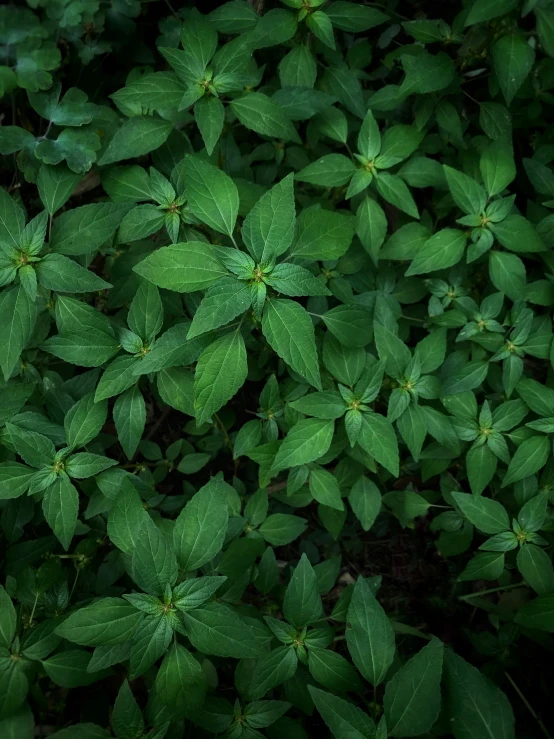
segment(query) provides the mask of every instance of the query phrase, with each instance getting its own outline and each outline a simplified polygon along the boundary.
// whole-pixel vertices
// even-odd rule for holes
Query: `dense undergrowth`
[[[380,739],[415,736],[466,739],[520,739],[553,736],[549,686],[554,678],[553,461],[554,393],[551,314],[554,303],[554,133],[554,3],[550,0],[486,0],[372,3],[314,0],[178,3],[131,0],[29,0],[0,8],[0,563],[0,736],[4,739],[120,739],[200,737]]]

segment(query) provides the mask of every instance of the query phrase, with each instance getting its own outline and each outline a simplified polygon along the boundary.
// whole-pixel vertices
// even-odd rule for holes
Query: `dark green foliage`
[[[458,0],[448,3],[232,0],[180,7],[137,0],[31,0],[0,8],[1,177],[0,218],[0,736],[16,739],[142,739],[291,737],[508,739],[549,736],[546,689],[554,647],[553,490],[554,391],[552,329],[554,298],[554,174],[553,170],[554,2],[550,0]]]

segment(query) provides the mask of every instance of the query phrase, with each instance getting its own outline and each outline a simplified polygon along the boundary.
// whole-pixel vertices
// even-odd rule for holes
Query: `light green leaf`
[[[313,324],[309,316],[299,303],[283,299],[271,299],[266,305],[264,311],[262,325],[263,334],[273,349],[293,370],[297,372],[315,387],[321,390],[321,383],[314,334]]]
[[[192,292],[205,289],[227,273],[221,264],[217,261],[214,251],[210,245],[202,242],[190,241],[160,248],[149,255],[134,267],[134,271],[157,286],[178,292]]]
[[[232,179],[221,170],[196,157],[187,156],[185,160],[185,191],[190,209],[194,215],[207,225],[217,231],[231,236],[234,229],[238,211],[239,200],[237,188]]]
[[[308,689],[317,709],[332,733],[338,739],[375,739],[375,725],[372,719],[358,707],[344,699],[315,687],[309,684]],[[347,2],[334,4],[352,4]]]
[[[178,566],[176,558],[164,535],[150,517],[146,517],[139,533],[132,553],[130,571],[131,576],[138,586],[147,593],[154,595],[163,595],[167,585],[173,586],[178,576]]]
[[[205,349],[198,359],[195,373],[194,388],[194,405],[197,423],[202,424],[221,408],[229,400],[233,397],[244,383],[247,375],[247,360],[245,344],[241,332],[237,330],[216,340]]]
[[[294,196],[294,184],[293,175],[288,175],[260,198],[245,219],[241,231],[244,242],[253,258],[260,263],[266,262],[284,253],[290,246],[293,240],[296,218]]]
[[[208,154],[211,155],[221,135],[223,128],[225,114],[223,105],[219,99],[213,96],[204,96],[194,105],[194,113],[195,119],[201,134]]]
[[[224,485],[217,480],[211,480],[195,494],[180,513],[175,525],[173,539],[175,548],[180,565],[185,571],[195,570],[212,560],[222,548],[228,524],[227,498]]]
[[[125,642],[131,639],[144,615],[132,605],[121,598],[107,597],[96,601],[92,604],[71,613],[56,630],[57,635],[77,644],[87,646],[108,646]]]
[[[98,163],[104,165],[144,155],[160,147],[167,139],[173,128],[171,122],[151,116],[141,116],[137,115],[130,118],[119,128],[111,139],[104,153]]]
[[[300,142],[297,132],[290,120],[286,117],[281,108],[270,97],[258,92],[250,92],[244,96],[236,98],[231,101],[231,108],[239,120],[245,127],[262,135],[287,141]]]
[[[362,423],[358,438],[358,443],[364,450],[393,475],[397,478],[399,471],[399,458],[398,443],[392,426],[389,421],[379,414],[375,413],[367,414],[364,413],[362,417]]]
[[[364,578],[359,577],[355,584],[348,612],[348,618],[349,628],[346,632],[347,646],[354,663],[365,679],[375,686],[379,685],[385,678],[388,669],[394,659],[395,649],[394,632],[387,616],[373,594]]]
[[[42,502],[42,507],[45,519],[65,550],[69,548],[77,523],[79,504],[79,495],[77,490],[65,474],[61,474],[55,482],[45,490]]]
[[[289,431],[281,445],[274,461],[273,466],[275,473],[281,470],[315,461],[326,453],[330,446],[334,430],[334,422],[330,420],[310,419],[304,419],[297,422]]]
[[[502,487],[512,484],[529,476],[539,471],[546,463],[551,451],[551,443],[547,436],[534,436],[523,441],[518,447],[508,467],[508,469],[502,483]]]

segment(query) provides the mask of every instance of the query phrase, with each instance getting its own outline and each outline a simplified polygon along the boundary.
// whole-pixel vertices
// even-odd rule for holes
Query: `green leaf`
[[[510,34],[497,39],[492,48],[493,67],[507,105],[510,105],[514,97],[528,75],[533,65],[535,58],[535,52],[522,35]]]
[[[213,96],[204,96],[194,105],[194,114],[196,122],[200,131],[208,154],[211,155],[221,135],[223,129],[225,113],[223,105],[219,99]]]
[[[278,292],[290,296],[308,296],[331,295],[330,291],[325,286],[323,281],[314,276],[309,270],[295,265],[283,263],[274,267],[269,275],[264,278],[264,282]]]
[[[513,300],[517,300],[521,294],[525,291],[526,281],[526,271],[525,266],[521,259],[515,255],[499,251],[490,251],[489,271],[491,281],[496,288]]]
[[[159,700],[162,705],[167,708],[170,716],[175,719],[191,716],[200,709],[205,699],[207,688],[207,680],[200,663],[186,648],[175,642],[168,651],[156,676],[154,687],[154,702]]]
[[[116,357],[108,366],[105,370],[98,384],[95,394],[95,401],[97,402],[106,398],[110,398],[123,392],[136,383],[137,379],[136,375],[134,371],[136,364],[140,362],[140,358],[133,356],[126,355]]]
[[[417,517],[425,515],[431,505],[425,498],[418,494],[408,490],[404,491],[393,491],[385,493],[382,499],[385,504],[389,507],[400,521],[401,526],[406,527]]]
[[[357,138],[358,151],[367,159],[372,161],[379,153],[381,149],[381,137],[378,125],[371,110],[368,110],[365,116]]]
[[[144,721],[139,707],[130,688],[127,680],[125,680],[122,685],[119,691],[114,704],[111,720],[114,731],[119,738],[123,739],[133,739],[143,733],[144,729]]]
[[[331,444],[334,430],[334,424],[333,420],[305,419],[299,421],[290,429],[282,443],[276,456],[273,465],[275,473],[282,469],[286,469],[314,461],[323,456],[328,450]]]
[[[500,578],[504,570],[505,564],[505,556],[503,552],[482,552],[473,556],[469,561],[466,567],[457,579],[461,581],[482,580],[496,580]]]
[[[53,166],[46,164],[41,164],[38,174],[37,181],[37,185],[41,201],[50,215],[52,215],[67,202],[77,185],[82,180],[81,175],[71,171],[66,165],[60,164]]]
[[[322,504],[341,511],[345,509],[341,497],[339,485],[335,476],[327,470],[323,469],[315,469],[310,473],[309,482],[310,492],[315,500]]]
[[[17,498],[26,492],[32,479],[36,472],[36,470],[16,462],[2,462],[0,465],[0,500],[7,500]]]
[[[361,682],[355,669],[344,657],[334,651],[323,649],[309,648],[308,661],[310,673],[315,680],[323,685],[330,690],[335,690],[340,692],[344,692],[354,690],[359,690],[361,686]]]
[[[507,698],[501,690],[475,668],[457,655],[447,649],[444,664],[447,714],[450,718],[450,728],[456,739],[515,739],[513,712]]]
[[[348,497],[350,505],[356,517],[359,521],[364,531],[369,531],[373,525],[382,507],[382,500],[380,491],[374,483],[366,477],[362,475],[353,485]]]
[[[38,142],[35,147],[34,152],[36,158],[48,165],[57,165],[65,160],[69,169],[76,173],[82,174],[88,171],[96,160],[98,151],[101,146],[101,141],[98,135],[92,131],[66,128],[58,136],[56,140],[47,138]]]
[[[494,235],[503,246],[512,251],[523,253],[545,251],[545,247],[541,239],[529,221],[521,215],[516,214],[512,214],[499,223],[491,224],[491,230]]]
[[[508,469],[502,483],[503,487],[523,479],[539,471],[545,465],[550,453],[551,448],[551,444],[548,438],[544,436],[535,436],[523,441],[517,449],[508,467]]]
[[[531,543],[527,543],[519,549],[517,557],[517,566],[519,571],[528,584],[533,588],[538,595],[544,595],[550,593],[554,590],[554,571],[551,558],[543,549]]]
[[[348,158],[341,154],[327,154],[311,164],[305,167],[295,175],[295,179],[309,184],[327,187],[331,187],[345,185],[350,179],[356,170],[355,164]]]
[[[10,649],[13,640],[16,633],[17,617],[15,609],[11,599],[3,586],[0,585],[0,646],[4,649]]]
[[[466,458],[466,466],[469,484],[474,497],[480,495],[490,482],[494,476],[497,466],[498,460],[486,443],[480,446],[469,448]]]
[[[191,212],[204,223],[215,230],[228,235],[232,235],[234,229],[238,211],[239,200],[236,186],[229,176],[219,169],[195,157],[187,156],[185,160],[185,191]]]
[[[66,475],[62,473],[56,481],[45,490],[42,502],[42,508],[46,521],[66,551],[69,547],[75,531],[79,507],[79,495],[77,490]]]
[[[249,286],[246,282],[232,278],[224,278],[209,288],[194,316],[187,338],[191,339],[199,335],[217,328],[228,323],[233,319],[245,312],[251,305],[251,292]]]
[[[143,76],[114,93],[110,96],[123,111],[133,109],[140,111],[146,109],[158,111],[170,108],[178,108],[186,88],[182,81],[172,72],[155,72]]]
[[[481,156],[480,163],[480,169],[486,189],[490,197],[500,193],[516,178],[516,169],[511,140],[502,138],[498,138],[489,145]]]
[[[4,378],[7,381],[13,373],[22,352],[30,338],[35,325],[37,310],[35,304],[29,297],[23,286],[19,284],[2,292],[0,296],[0,335],[2,339],[2,351],[0,359],[0,364]]]
[[[245,344],[241,332],[237,330],[216,340],[205,349],[198,359],[195,373],[194,388],[194,404],[197,424],[202,424],[221,408],[227,401],[235,395],[245,382],[248,370]]]
[[[340,305],[323,314],[321,318],[331,333],[333,333],[340,342],[346,346],[355,348],[365,346],[371,341],[373,333],[370,315],[366,310],[352,306]]]
[[[464,213],[472,215],[480,215],[484,210],[487,198],[486,194],[482,187],[472,178],[444,164],[443,168],[451,195],[455,203]]]
[[[49,244],[54,253],[74,256],[92,253],[113,236],[123,217],[128,211],[130,206],[126,204],[108,203],[93,203],[64,212],[54,221]]]
[[[323,78],[323,86],[325,91],[337,98],[351,113],[361,119],[365,117],[367,107],[364,101],[362,88],[359,80],[354,70],[350,69],[344,62],[338,66],[333,66],[327,69]],[[333,20],[332,15],[328,14]]]
[[[294,196],[294,183],[292,175],[288,175],[260,198],[245,219],[241,231],[244,242],[253,258],[258,262],[264,263],[284,253],[292,243],[296,218]]]
[[[71,259],[60,254],[51,253],[47,255],[38,262],[35,268],[39,284],[47,289],[59,292],[81,293],[90,292],[106,289],[112,287],[109,283]]]
[[[548,632],[554,632],[554,594],[547,594],[538,597],[526,602],[519,610],[515,617],[515,622],[526,628],[540,630]]]
[[[475,0],[465,21],[466,27],[482,22],[490,20],[510,12],[517,4],[516,0]]]
[[[50,679],[56,684],[64,688],[75,688],[89,685],[106,677],[111,674],[111,670],[105,670],[89,672],[87,668],[91,660],[91,656],[90,652],[75,649],[59,652],[51,656],[46,660],[42,661],[42,666]]]
[[[118,463],[117,461],[104,456],[94,454],[86,452],[82,452],[69,456],[65,463],[65,470],[70,477],[80,479],[84,479],[98,474],[112,466]]]
[[[135,272],[159,287],[180,292],[192,292],[205,289],[214,283],[221,277],[228,274],[217,260],[211,245],[195,241],[190,241],[160,248],[149,255],[133,268]]]
[[[323,617],[323,607],[317,584],[316,575],[306,555],[302,554],[299,562],[294,570],[286,590],[283,603],[283,613],[288,622],[300,629]]]
[[[411,352],[401,339],[394,333],[385,326],[375,323],[375,342],[379,357],[385,364],[385,370],[389,376],[400,379],[402,378],[411,359]]]
[[[406,275],[418,275],[446,268],[458,263],[463,256],[466,243],[466,237],[463,231],[453,228],[444,228],[426,241],[406,271]]]
[[[247,128],[260,134],[285,141],[292,141],[299,143],[299,137],[291,121],[286,117],[281,108],[267,96],[258,92],[250,92],[244,96],[236,98],[231,101],[231,108],[241,123]]]
[[[332,23],[330,18],[324,11],[315,11],[308,16],[306,20],[307,26],[318,39],[322,41],[325,45],[334,50],[335,48],[335,39],[334,39]]]
[[[399,470],[399,458],[398,443],[392,426],[389,421],[379,414],[375,413],[367,414],[362,414],[362,423],[359,434],[358,443],[362,448],[366,452],[393,475],[398,478]]]
[[[109,512],[107,529],[110,540],[125,553],[130,554],[135,550],[143,526],[148,515],[145,510],[139,495],[129,480],[123,480],[120,490]]]
[[[281,513],[276,513],[269,516],[263,521],[258,530],[264,539],[270,544],[274,546],[284,546],[290,543],[296,539],[305,531],[307,524],[306,520],[297,516]]]
[[[146,418],[146,408],[143,396],[137,384],[122,393],[115,402],[113,410],[113,417],[119,441],[127,458],[132,459],[136,451],[144,430]]]
[[[312,207],[302,211],[297,221],[297,237],[290,252],[293,256],[312,261],[337,259],[345,254],[349,247],[354,234],[354,218],[349,215],[345,215],[316,207]]]
[[[277,647],[268,654],[259,659],[253,671],[251,684],[249,687],[248,697],[254,699],[258,699],[264,696],[268,691],[286,681],[291,679],[297,670],[298,660],[295,650],[290,645]]]
[[[447,87],[453,79],[455,72],[453,63],[449,56],[443,52],[436,55],[423,51],[415,56],[403,55],[401,59],[406,76],[400,87],[401,95],[414,94],[424,94],[441,90]]]
[[[465,517],[481,531],[487,534],[496,534],[510,529],[510,520],[505,508],[502,504],[494,500],[480,496],[470,495],[462,493],[452,493],[453,498]]]
[[[150,517],[147,517],[141,527],[131,559],[130,572],[132,578],[142,590],[153,595],[162,595],[167,585],[173,585],[177,579],[178,571],[178,566],[176,558],[165,537]]]
[[[321,391],[306,395],[298,400],[291,402],[290,406],[301,413],[323,419],[336,419],[344,415],[346,409],[346,405],[341,395],[335,391]]]
[[[227,529],[228,519],[225,486],[217,480],[212,480],[201,488],[186,505],[179,515],[176,522],[173,535],[174,544],[180,566],[186,571],[194,570],[211,561],[222,548]]]
[[[71,614],[56,629],[56,633],[67,640],[83,646],[107,646],[122,643],[131,639],[143,617],[142,612],[135,609],[135,607],[121,598],[107,597],[99,600],[88,606],[79,609]]]
[[[331,5],[326,7],[326,12],[335,27],[341,30],[351,32],[360,32],[368,30],[387,21],[389,17],[384,13],[377,9],[342,0],[335,0]]]
[[[98,163],[104,165],[144,155],[158,148],[165,142],[173,128],[171,122],[151,116],[142,116],[138,115],[130,118],[119,128],[111,139],[104,153]]]
[[[387,229],[387,220],[383,209],[373,199],[366,197],[360,204],[356,212],[356,233],[365,249],[372,258],[373,262],[377,264],[380,249],[385,240]]]
[[[263,334],[272,348],[290,367],[318,389],[321,389],[321,383],[314,334],[313,324],[307,312],[297,303],[289,300],[279,299],[271,299],[266,305],[264,311],[262,325]]]
[[[444,646],[439,640],[434,639],[422,649],[401,668],[386,685],[384,700],[384,708],[389,734],[394,737],[411,737],[420,735],[430,731],[438,717],[441,705],[441,680]]]
[[[387,672],[394,658],[395,650],[394,633],[388,618],[363,578],[359,577],[355,584],[350,605],[348,609],[348,622],[350,627],[346,632],[346,639],[349,652],[356,666],[365,679],[375,686],[379,685],[385,678]]]
[[[94,393],[88,393],[73,405],[67,413],[64,419],[64,425],[67,444],[73,448],[78,448],[86,445],[99,434],[106,420],[108,408],[107,402],[94,403]]]
[[[419,218],[419,211],[408,188],[403,180],[398,176],[384,172],[380,172],[375,180],[378,193],[388,202],[414,218]]]
[[[117,339],[105,331],[92,328],[80,330],[75,330],[71,333],[52,336],[43,343],[41,348],[66,362],[86,367],[94,367],[102,365],[118,353],[120,349],[120,345]]]
[[[338,739],[346,738],[351,739],[373,739],[375,735],[375,725],[372,719],[358,707],[344,699],[315,687],[309,684],[308,689],[317,709],[332,733]],[[334,3],[346,5],[351,3]]]
[[[251,628],[230,608],[220,603],[210,603],[183,614],[183,618],[188,637],[195,648],[204,654],[224,657],[247,658],[257,657],[260,651]]]

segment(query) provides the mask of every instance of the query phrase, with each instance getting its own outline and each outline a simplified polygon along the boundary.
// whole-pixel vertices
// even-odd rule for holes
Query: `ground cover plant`
[[[0,737],[8,739],[154,739],[187,737],[384,739],[391,737],[518,739],[553,736],[550,685],[554,676],[553,463],[554,391],[551,314],[554,303],[554,3],[550,0],[484,0],[360,2],[309,0],[178,3],[131,0],[30,0],[0,7]]]

